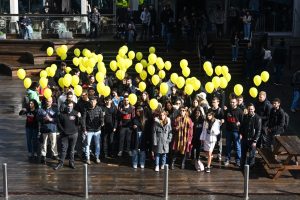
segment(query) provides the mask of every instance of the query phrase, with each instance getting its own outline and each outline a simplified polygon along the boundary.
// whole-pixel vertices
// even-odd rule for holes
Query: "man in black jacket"
[[[241,151],[240,136],[239,132],[240,126],[243,120],[243,112],[239,107],[238,109],[237,98],[233,96],[230,101],[230,108],[225,111],[225,116],[224,114],[225,119],[226,129],[226,154],[224,166],[228,166],[230,161],[231,155],[231,145],[233,141],[235,149],[236,155],[236,165],[240,168]]]
[[[272,105],[268,99],[267,100],[267,95],[265,91],[262,91],[259,93],[258,100],[255,105],[256,114],[261,118],[262,124],[261,131],[261,135],[258,140],[257,147],[261,147],[259,146],[265,147],[267,135],[267,127],[270,115],[270,110],[271,112]]]
[[[280,106],[281,102],[279,98],[275,98],[272,103],[273,107],[270,112],[270,116],[268,124],[266,143],[266,148],[270,148],[271,149],[274,144],[274,137],[278,135],[280,135],[284,133],[285,115],[284,111],[283,110]]]
[[[255,159],[256,145],[261,133],[261,128],[262,122],[261,124],[261,119],[255,112],[255,108],[253,104],[249,104],[247,108],[248,112],[248,114],[244,116],[243,121],[241,126],[241,130],[240,132],[242,140],[241,143],[241,151],[242,155],[241,160],[241,166],[244,166],[246,163],[250,165],[250,167],[253,167],[255,163]],[[246,159],[247,153],[249,150],[249,158],[248,163]]]
[[[97,101],[96,97],[91,97],[89,98],[91,105],[86,111],[83,116],[82,123],[83,131],[87,138],[86,147],[85,145],[86,162],[87,164],[91,164],[90,159],[90,144],[93,137],[94,137],[95,145],[96,150],[95,148],[96,164],[100,163],[100,147],[101,141],[100,143],[101,135],[101,127],[104,126],[104,120],[103,113],[102,109],[98,106],[97,105]]]
[[[67,154],[68,148],[70,145],[70,157],[69,166],[73,169],[75,169],[74,160],[74,152],[77,139],[78,135],[78,125],[80,124],[81,114],[73,109],[74,107],[74,103],[72,102],[68,102],[66,107],[64,109],[59,115],[58,120],[58,129],[61,134],[61,154],[59,159],[59,163],[54,167],[54,170],[57,170],[63,167],[64,161]]]

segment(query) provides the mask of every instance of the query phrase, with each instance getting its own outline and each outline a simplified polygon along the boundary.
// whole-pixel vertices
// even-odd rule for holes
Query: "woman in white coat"
[[[208,159],[207,164],[207,166],[205,170],[208,173],[210,173],[210,168],[212,157],[212,153],[217,140],[217,135],[221,134],[220,133],[221,121],[215,118],[214,114],[213,112],[209,112],[207,115],[207,119],[205,121],[203,125],[202,133],[201,134],[200,139],[203,143],[204,147],[204,150],[207,154]]]

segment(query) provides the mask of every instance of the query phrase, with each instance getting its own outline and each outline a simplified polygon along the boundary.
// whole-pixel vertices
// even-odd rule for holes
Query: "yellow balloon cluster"
[[[26,71],[25,70],[21,68],[21,69],[18,70],[17,73],[18,78],[22,80],[26,77]]]

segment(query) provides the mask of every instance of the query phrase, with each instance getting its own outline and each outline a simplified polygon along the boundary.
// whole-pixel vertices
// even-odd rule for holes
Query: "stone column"
[[[293,37],[300,37],[300,1],[298,0],[294,0],[293,16]]]
[[[82,28],[81,30],[83,31],[80,31],[84,34],[87,33],[88,27],[88,18],[86,17],[81,17]],[[88,12],[88,4],[87,0],[81,0],[81,14],[84,15],[88,14],[89,10]]]
[[[10,22],[9,26],[10,32],[11,33],[17,33],[18,31],[17,20],[18,22],[19,18],[18,16],[12,16]],[[19,14],[18,1],[19,0],[10,0],[10,14]]]

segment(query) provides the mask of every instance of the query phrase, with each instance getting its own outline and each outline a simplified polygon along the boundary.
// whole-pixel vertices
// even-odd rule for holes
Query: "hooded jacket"
[[[172,138],[172,131],[171,122],[169,118],[167,118],[168,122],[165,126],[161,124],[159,119],[157,118],[155,118],[153,128],[153,151],[156,153],[169,153],[169,143],[171,142]]]

